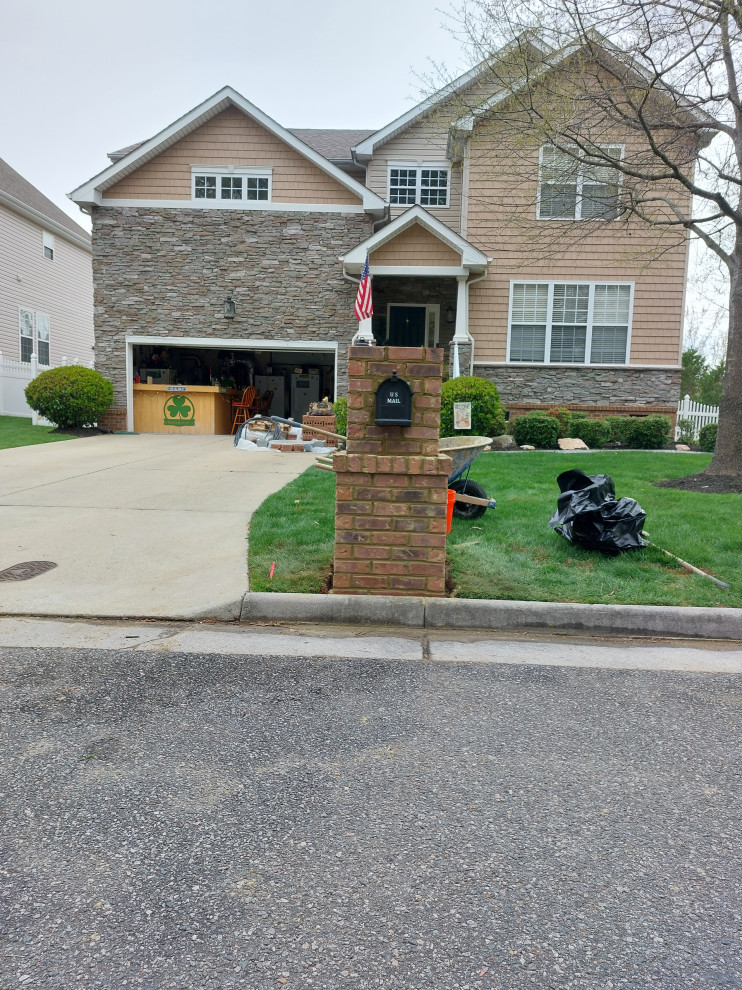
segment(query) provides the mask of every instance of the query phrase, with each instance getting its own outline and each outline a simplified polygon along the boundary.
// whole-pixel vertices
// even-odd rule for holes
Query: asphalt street
[[[730,673],[530,665],[521,653],[508,663],[248,655],[156,649],[143,650],[0,646],[0,988],[99,988],[398,988],[424,990],[552,988],[742,988],[742,868],[740,862],[742,680]],[[533,658],[548,648],[532,643]]]

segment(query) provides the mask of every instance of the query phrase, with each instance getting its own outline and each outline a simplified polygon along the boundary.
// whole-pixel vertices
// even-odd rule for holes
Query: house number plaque
[[[387,379],[380,384],[376,392],[376,412],[375,421],[376,425],[395,426],[412,426],[412,392],[408,383],[398,378],[395,370],[391,378]]]

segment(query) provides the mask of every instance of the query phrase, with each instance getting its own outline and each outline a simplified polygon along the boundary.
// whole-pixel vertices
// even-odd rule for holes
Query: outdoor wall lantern
[[[450,304],[446,310],[446,321],[449,325],[455,323],[455,311],[453,306]]]
[[[230,320],[235,318],[236,313],[235,304],[231,297],[228,296],[225,300],[223,306],[224,318]]]
[[[390,426],[411,426],[412,420],[412,392],[408,383],[398,378],[395,370],[390,378],[380,383],[376,392],[376,409],[375,424]]]

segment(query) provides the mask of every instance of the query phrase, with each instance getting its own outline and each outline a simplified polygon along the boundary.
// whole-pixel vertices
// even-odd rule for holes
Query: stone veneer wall
[[[131,208],[100,208],[93,211],[93,254],[96,368],[114,383],[116,408],[126,406],[124,336],[133,334],[174,337],[245,338],[288,341],[322,339],[338,341],[338,389],[343,394],[346,387],[347,344],[358,328],[352,311],[357,286],[343,277],[339,257],[372,232],[371,219],[361,214]],[[223,316],[223,301],[229,295],[235,300],[236,318],[228,322]]]
[[[510,364],[506,365],[475,365],[474,374],[496,383],[504,406],[514,405],[528,408],[561,406],[598,407],[620,410],[624,407],[648,412],[675,410],[680,397],[681,370],[621,367],[557,367]]]
[[[347,451],[334,455],[333,464],[337,477],[333,591],[346,594],[441,596],[445,595],[446,522],[447,485],[452,459],[438,453],[443,352],[440,348],[358,347],[349,348],[349,374]],[[375,426],[375,395],[378,385],[395,371],[412,387],[412,427]]]

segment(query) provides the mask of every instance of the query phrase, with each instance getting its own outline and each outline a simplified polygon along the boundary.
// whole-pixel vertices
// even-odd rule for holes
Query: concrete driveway
[[[313,463],[314,455],[237,451],[230,437],[196,436],[110,435],[0,451],[0,571],[19,563],[38,560],[53,561],[58,567],[25,581],[0,581],[0,614],[121,617],[238,618],[243,595],[248,589],[246,537],[251,514],[262,501]]]

